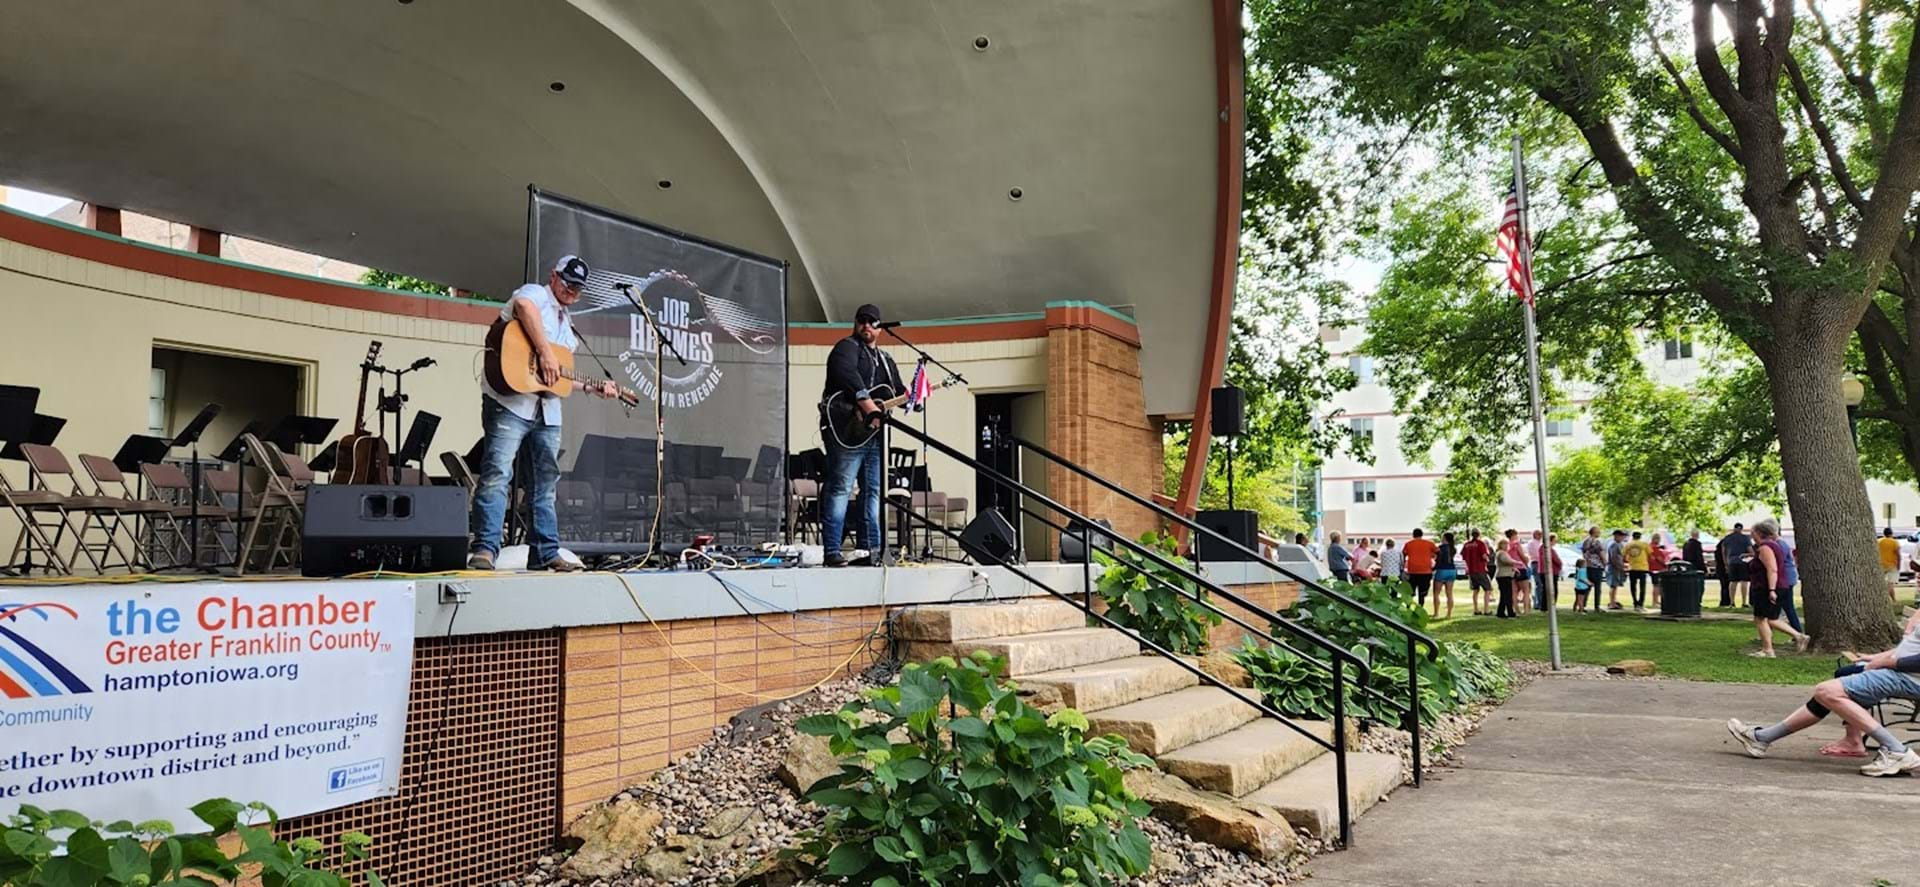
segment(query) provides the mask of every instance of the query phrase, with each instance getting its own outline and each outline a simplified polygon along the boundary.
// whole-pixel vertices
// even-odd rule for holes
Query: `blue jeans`
[[[555,500],[559,473],[557,463],[562,428],[523,420],[490,398],[483,397],[482,418],[485,440],[484,461],[470,511],[471,551],[497,554],[500,548],[502,529],[516,457],[524,444],[530,446],[533,471],[529,566],[535,569],[558,558],[559,546]]]
[[[826,444],[829,466],[823,498],[822,524],[825,554],[830,557],[841,553],[849,497],[857,479],[860,493],[860,505],[863,522],[860,547],[877,553],[881,546],[880,505],[884,457],[883,435],[877,435],[866,444],[852,449],[844,448],[830,440]]]
[[[1783,617],[1794,630],[1804,632],[1804,628],[1795,608],[1793,596],[1793,588],[1782,590],[1779,594]]]

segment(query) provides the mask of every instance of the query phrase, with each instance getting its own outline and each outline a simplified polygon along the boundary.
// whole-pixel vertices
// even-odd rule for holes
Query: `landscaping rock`
[[[813,784],[824,778],[841,772],[840,761],[829,749],[827,738],[795,733],[792,738],[779,764],[776,774],[779,780],[798,795],[804,796]]]
[[[1050,685],[1022,685],[1018,691],[1020,698],[1028,705],[1044,713],[1053,714],[1065,707],[1062,695],[1058,687]]]
[[[695,836],[683,835],[671,835],[666,838],[661,847],[641,857],[635,865],[636,872],[661,881],[677,881],[689,878],[693,871],[692,863],[700,856],[705,841]]]
[[[1215,651],[1207,654],[1200,659],[1198,664],[1202,671],[1228,685],[1236,687],[1252,687],[1253,683],[1249,672],[1232,658],[1231,654],[1223,651]]]
[[[569,879],[588,881],[618,876],[637,858],[646,853],[654,843],[653,831],[665,820],[662,813],[629,797],[624,797],[589,811],[568,827],[566,837],[582,841],[579,849],[560,866],[560,873]]]
[[[1607,668],[1608,674],[1625,675],[1639,677],[1651,677],[1656,673],[1657,667],[1655,662],[1641,659],[1630,659],[1617,662]]]
[[[778,852],[765,857],[735,883],[735,887],[793,887],[805,882],[814,875],[817,866],[812,859],[799,857],[783,858]]]
[[[1126,787],[1152,807],[1156,816],[1184,829],[1195,838],[1226,849],[1240,851],[1260,860],[1283,861],[1293,849],[1296,839],[1292,827],[1278,814],[1257,805],[1246,804],[1224,794],[1196,790],[1181,779],[1154,770],[1134,770],[1125,776]]]
[[[744,832],[750,832],[752,827],[761,818],[753,809],[746,807],[730,807],[722,810],[709,818],[699,831],[702,836],[731,843]]]

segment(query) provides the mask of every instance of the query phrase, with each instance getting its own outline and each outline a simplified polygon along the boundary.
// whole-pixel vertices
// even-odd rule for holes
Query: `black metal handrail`
[[[1247,611],[1268,619],[1270,624],[1280,626],[1327,652],[1333,675],[1334,743],[1328,744],[1265,704],[1264,698],[1249,699],[1178,656],[1111,619],[1041,583],[1002,559],[999,564],[1068,602],[1111,627],[1128,634],[1163,657],[1171,659],[1212,686],[1218,687],[1249,703],[1264,716],[1273,718],[1335,753],[1336,786],[1341,844],[1350,847],[1351,833],[1346,752],[1344,665],[1351,662],[1364,675],[1371,675],[1369,663],[1314,632],[1295,624],[1120,534],[1104,533],[1109,539],[1133,552],[1157,563]],[[938,440],[890,416],[886,420],[889,425],[970,468],[994,482],[1007,487],[1084,526],[1095,526],[1092,519]],[[958,541],[960,537],[948,528],[939,527],[943,534]],[[1364,680],[1355,682],[1354,686],[1365,688]],[[932,526],[932,522],[912,514]]]
[[[1410,734],[1415,787],[1423,785],[1420,717],[1418,713],[1419,700],[1418,645],[1425,644],[1430,662],[1437,659],[1441,647],[1435,639],[1329,587],[1301,575],[1237,541],[1132,492],[1040,446],[1013,435],[1003,435],[1018,448],[1030,451],[1137,504],[1198,533],[1203,533],[1232,547],[1250,558],[1328,598],[1360,612],[1399,634],[1406,640],[1409,704],[1402,710],[1407,714],[1404,726]]]

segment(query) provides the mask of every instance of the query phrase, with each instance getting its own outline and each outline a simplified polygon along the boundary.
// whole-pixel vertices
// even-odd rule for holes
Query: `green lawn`
[[[1745,655],[1759,646],[1752,621],[1710,620],[1671,622],[1617,614],[1574,614],[1563,608],[1559,617],[1563,662],[1604,665],[1625,659],[1647,659],[1657,663],[1659,676],[1709,681],[1810,685],[1831,676],[1838,658],[1830,654],[1793,655],[1790,639],[1776,633],[1776,660],[1757,659]],[[1510,620],[1471,616],[1468,608],[1460,606],[1452,618],[1431,622],[1428,631],[1439,639],[1469,641],[1506,658],[1548,660],[1547,620],[1538,612]]]

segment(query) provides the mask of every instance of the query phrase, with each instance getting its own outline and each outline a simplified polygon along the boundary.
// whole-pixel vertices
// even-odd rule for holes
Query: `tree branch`
[[[1742,133],[1746,129],[1743,125],[1751,116],[1746,100],[1735,87],[1720,57],[1718,46],[1714,43],[1712,17],[1716,0],[1693,0],[1694,57],[1707,91],[1728,118],[1736,133]],[[1734,17],[1728,9],[1730,20]]]
[[[1601,273],[1610,268],[1629,263],[1659,257],[1655,251],[1642,251],[1606,261],[1580,272],[1545,285],[1539,288],[1536,295],[1545,295]]]
[[[1866,272],[1862,291],[1870,296],[1874,290],[1899,236],[1904,232],[1916,184],[1920,184],[1920,41],[1912,41],[1909,48],[1900,106],[1883,158],[1880,173],[1862,217],[1853,247],[1854,255]]]
[[[1664,50],[1649,24],[1643,30],[1658,59],[1669,75],[1690,116],[1702,131],[1720,145],[1736,163],[1743,163],[1743,158],[1739,147],[1733,136],[1714,124],[1706,117],[1695,96],[1675,63]]]
[[[1854,69],[1848,62],[1816,0],[1806,0],[1806,9],[1817,24],[1815,42],[1825,50],[1845,80],[1853,86],[1863,105],[1863,109],[1872,142],[1876,149],[1883,149],[1887,134],[1881,116],[1882,110],[1877,90],[1871,78]],[[1871,27],[1864,5],[1861,14],[1863,29]]]
[[[1785,65],[1801,110],[1824,152],[1836,183],[1856,210],[1864,210],[1867,202],[1854,181],[1831,129],[1829,128],[1797,61],[1790,54]]]
[[[1743,456],[1751,454],[1773,441],[1775,436],[1770,427],[1765,434],[1744,437],[1716,456],[1681,470],[1650,491],[1648,499],[1659,498],[1677,490],[1690,481],[1695,474],[1720,468]]]

